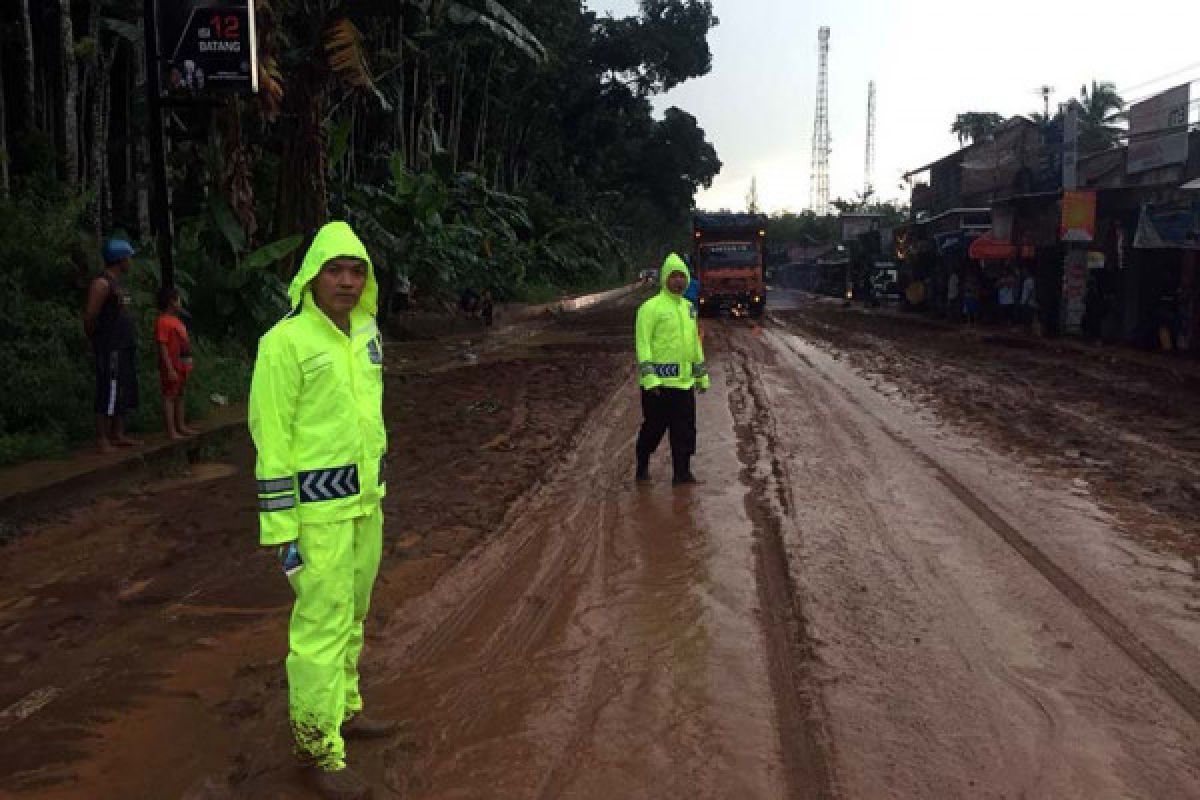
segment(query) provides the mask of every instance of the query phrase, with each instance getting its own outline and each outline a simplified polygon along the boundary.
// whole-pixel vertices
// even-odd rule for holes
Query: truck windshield
[[[753,242],[721,242],[723,243],[702,244],[699,251],[699,268],[703,270],[707,269],[738,268],[758,266],[759,262],[759,256],[757,248]]]

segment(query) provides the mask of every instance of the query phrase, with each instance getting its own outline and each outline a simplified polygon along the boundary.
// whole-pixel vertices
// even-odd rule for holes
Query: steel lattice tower
[[[873,193],[873,177],[875,161],[876,113],[876,92],[875,83],[872,79],[868,84],[867,127],[864,178],[864,202]]]
[[[817,91],[812,144],[812,155],[810,185],[810,207],[817,215],[826,215],[829,209],[829,157],[831,150],[828,113],[828,56],[830,28],[822,25],[819,30],[819,54]]]

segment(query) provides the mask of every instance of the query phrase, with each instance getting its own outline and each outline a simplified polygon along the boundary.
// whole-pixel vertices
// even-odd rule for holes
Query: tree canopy
[[[611,284],[683,242],[696,189],[710,185],[722,164],[694,116],[675,107],[656,118],[649,99],[711,69],[708,32],[718,23],[709,0],[644,0],[630,17],[598,16],[578,0],[255,0],[260,93],[175,105],[164,115],[175,226],[176,282],[190,311],[197,341],[228,341],[247,348],[285,309],[284,287],[307,236],[329,218],[345,218],[356,226],[379,266],[385,312],[399,287],[412,286],[431,305],[453,298],[462,286],[492,287],[500,298]],[[0,252],[12,252],[0,274],[0,314],[8,341],[0,341],[0,363],[32,370],[82,357],[77,305],[88,275],[98,269],[99,239],[118,232],[136,242],[140,290],[146,298],[157,280],[150,227],[149,160],[142,0],[5,0],[0,43]],[[9,431],[53,429],[56,419],[88,417],[48,405],[16,408],[17,397],[0,402],[0,462]],[[20,379],[66,401],[87,395],[49,371]]]
[[[950,132],[956,135],[960,144],[983,142],[1004,122],[1004,117],[994,112],[972,112],[958,113],[951,127]]]

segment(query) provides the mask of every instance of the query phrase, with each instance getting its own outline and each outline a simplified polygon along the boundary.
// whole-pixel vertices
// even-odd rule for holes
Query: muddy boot
[[[325,800],[369,800],[372,795],[371,787],[356,773],[348,768],[330,771],[317,769],[312,769],[310,773],[310,782],[313,789]]]
[[[649,458],[648,456],[644,458],[639,454],[636,465],[635,478],[637,482],[645,482],[649,480],[648,464]]]
[[[342,724],[341,733],[344,739],[370,739],[385,738],[397,733],[400,728],[400,723],[396,720],[374,718],[364,714],[357,714]]]
[[[692,473],[690,469],[690,454],[682,454],[673,456],[673,477],[672,481],[673,485],[688,484],[696,484],[697,480]]]

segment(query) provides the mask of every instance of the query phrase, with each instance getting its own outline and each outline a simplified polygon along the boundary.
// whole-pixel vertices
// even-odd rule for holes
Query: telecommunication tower
[[[828,113],[828,56],[830,28],[822,25],[819,29],[818,79],[812,148],[810,187],[810,207],[817,215],[826,215],[829,210],[829,157],[831,150]]]
[[[868,84],[867,125],[864,179],[864,202],[868,199],[873,192],[873,177],[875,162],[876,110],[876,92],[875,83],[872,79]]]

